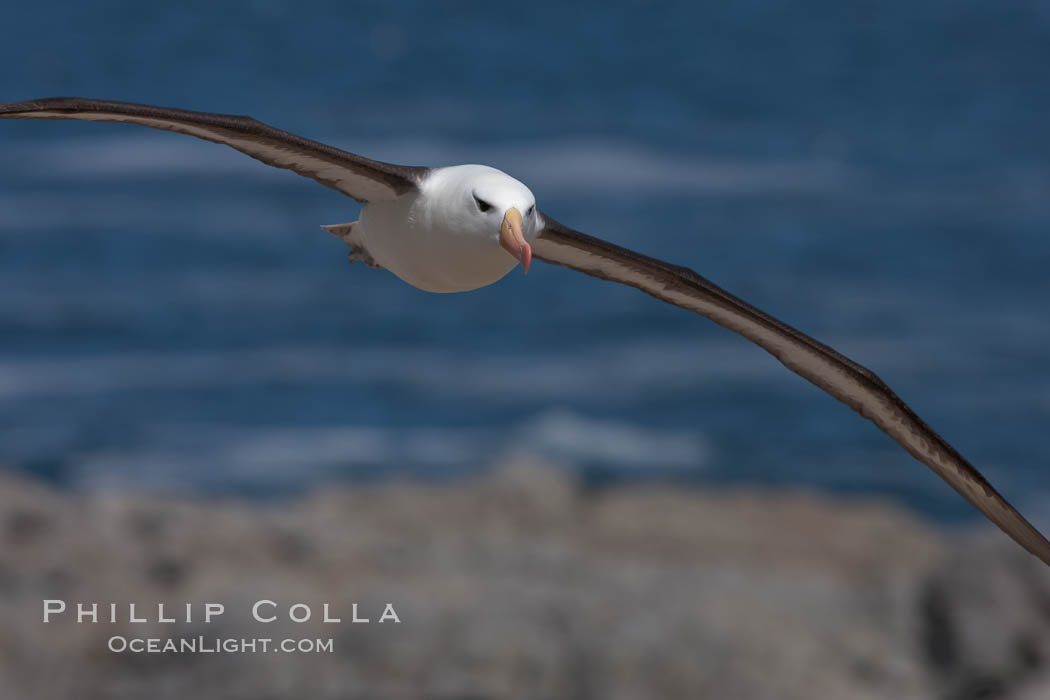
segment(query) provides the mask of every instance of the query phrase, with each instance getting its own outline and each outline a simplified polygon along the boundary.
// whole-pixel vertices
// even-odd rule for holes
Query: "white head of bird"
[[[539,230],[534,195],[524,184],[499,170],[483,165],[462,165],[433,170],[421,185],[419,192],[406,194],[394,200],[370,202],[363,209],[352,235],[377,263],[413,286],[432,292],[454,292],[474,289],[496,282],[520,263],[527,273],[531,260],[531,244]]]

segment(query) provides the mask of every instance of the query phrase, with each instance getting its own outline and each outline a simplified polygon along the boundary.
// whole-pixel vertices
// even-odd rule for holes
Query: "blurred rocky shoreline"
[[[288,502],[266,503],[115,492],[67,493],[10,472],[0,473],[0,685],[6,698],[475,698],[714,698],[755,699],[1050,698],[1050,572],[991,527],[949,534],[890,504],[799,493],[723,490],[715,492],[654,485],[583,489],[564,471],[513,461],[472,480],[440,484],[399,481],[331,486]],[[109,650],[112,638],[331,639],[331,651],[292,653],[142,653]],[[99,622],[76,621],[75,604],[99,604]],[[63,601],[69,611],[43,624],[44,600]],[[200,614],[207,602],[223,605],[224,613],[206,624]],[[260,599],[276,620],[262,623],[250,614]],[[400,622],[377,622],[387,604],[394,606]],[[130,621],[129,602],[147,622]],[[177,622],[160,621],[159,602]],[[323,605],[340,623],[323,621]]]

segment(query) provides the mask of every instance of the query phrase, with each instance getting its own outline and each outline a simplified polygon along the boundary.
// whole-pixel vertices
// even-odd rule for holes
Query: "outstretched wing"
[[[0,119],[65,119],[130,123],[189,135],[228,146],[271,166],[292,170],[363,202],[391,199],[416,188],[429,168],[397,165],[372,160],[274,128],[249,117],[198,112],[139,104],[79,98],[48,98],[32,101],[0,104]]]
[[[595,277],[632,286],[666,302],[696,312],[749,339],[773,355],[787,367],[860,413],[931,469],[1026,550],[1050,566],[1050,543],[991,486],[984,476],[920,418],[873,372],[799,331],[739,299],[689,269],[666,263],[581,233],[544,217],[545,224],[532,246],[533,256],[550,263],[565,266]]]

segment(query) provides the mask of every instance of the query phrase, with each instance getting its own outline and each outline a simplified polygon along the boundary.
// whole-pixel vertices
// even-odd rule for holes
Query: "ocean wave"
[[[555,399],[579,394],[624,395],[639,391],[679,390],[684,386],[715,380],[779,378],[786,375],[776,362],[741,342],[697,340],[662,343],[604,343],[571,352],[530,352],[527,362],[512,361],[483,352],[455,350],[431,350],[403,347],[366,348],[300,347],[166,353],[135,353],[31,359],[0,359],[0,401],[143,390],[184,390],[275,382],[292,383],[385,384],[455,395],[493,395]]]
[[[448,397],[484,396],[506,400],[521,398],[552,400],[583,395],[608,397],[679,392],[716,383],[736,382],[781,384],[800,381],[764,352],[746,341],[714,329],[697,329],[697,333],[642,340],[607,335],[571,348],[524,348],[519,357],[460,347],[422,347],[406,344],[278,346],[227,349],[58,355],[47,357],[0,357],[0,402],[146,390],[183,392],[189,390],[269,384],[361,386],[372,385],[395,386],[421,392],[438,392]],[[985,347],[960,345],[956,335],[911,332],[895,338],[865,334],[824,337],[832,346],[876,371],[912,377],[924,372],[964,374],[993,360]],[[380,322],[363,311],[362,324]],[[39,314],[51,307],[44,304],[29,307]],[[125,310],[141,307],[127,300]]]
[[[70,230],[117,231],[140,237],[157,238],[166,236],[192,240],[214,241],[217,237],[243,239],[253,242],[286,240],[297,233],[307,233],[324,238],[317,222],[324,220],[320,211],[314,221],[306,216],[299,218],[293,210],[260,196],[214,192],[208,196],[196,194],[188,198],[164,192],[131,194],[117,191],[84,192],[72,187],[55,187],[44,190],[32,190],[15,193],[0,193],[0,238],[23,239],[27,233],[66,236]],[[352,219],[357,206],[350,202],[345,215]]]
[[[297,428],[254,428],[177,424],[150,427],[150,447],[118,450],[84,451],[70,455],[66,472],[71,484],[89,488],[137,485],[192,489],[250,485],[257,490],[299,488],[321,480],[376,472],[420,471],[443,476],[454,470],[486,467],[503,455],[525,455],[570,467],[595,463],[607,469],[660,472],[702,469],[711,454],[706,438],[691,431],[654,429],[620,420],[603,420],[564,410],[541,413],[509,426],[439,428],[430,426],[384,427],[367,425]]]
[[[471,162],[490,163],[542,189],[557,189],[569,192],[606,192],[611,191],[736,194],[828,192],[844,188],[854,174],[845,164],[825,158],[781,159],[730,159],[700,156],[688,158],[637,145],[626,145],[589,140],[545,142],[541,145],[518,143],[480,146],[456,141],[381,141],[331,137],[325,141],[369,156],[400,163],[441,165]],[[59,142],[38,142],[11,145],[13,167],[6,176],[22,179],[76,179],[207,176],[265,179],[277,183],[286,175],[227,149],[181,137],[136,136],[67,139]]]

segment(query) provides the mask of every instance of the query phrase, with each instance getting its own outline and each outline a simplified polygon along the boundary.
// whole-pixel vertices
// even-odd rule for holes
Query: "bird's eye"
[[[487,212],[492,209],[492,205],[479,198],[477,195],[473,195],[475,201],[478,208],[481,212]]]
[[[526,217],[531,216],[534,212],[535,208],[534,204],[528,208],[528,209],[526,213]]]

